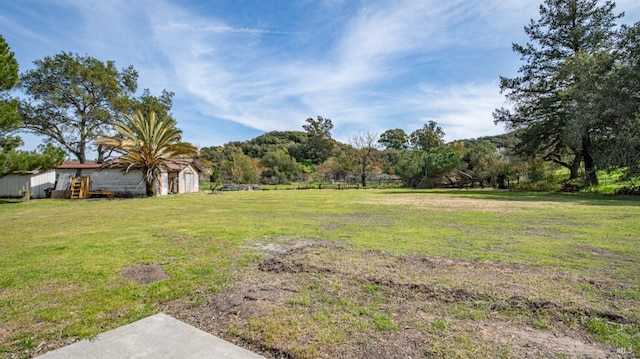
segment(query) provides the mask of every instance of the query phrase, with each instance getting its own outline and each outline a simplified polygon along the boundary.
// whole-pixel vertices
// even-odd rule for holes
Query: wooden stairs
[[[89,176],[80,176],[72,179],[71,182],[71,199],[87,198],[88,196],[90,180]]]

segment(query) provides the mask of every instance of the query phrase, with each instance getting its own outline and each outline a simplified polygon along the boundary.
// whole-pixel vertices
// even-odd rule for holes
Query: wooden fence
[[[339,190],[348,189],[358,189],[360,185],[356,184],[348,183],[343,183],[341,184],[321,184],[319,185],[319,189],[335,189]]]

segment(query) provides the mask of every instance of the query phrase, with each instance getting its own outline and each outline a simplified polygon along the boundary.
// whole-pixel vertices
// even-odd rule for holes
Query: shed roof
[[[169,170],[174,171],[181,171],[188,166],[194,161],[190,160],[175,160],[177,161],[167,162],[165,165]]]
[[[68,162],[60,165],[55,168],[60,169],[98,169],[102,167],[103,166],[102,164],[90,163],[82,163]]]
[[[117,158],[112,161],[103,164],[91,163],[85,163],[69,162],[59,165],[56,169],[93,169],[116,168],[122,168],[127,167],[127,164],[122,162]],[[182,158],[168,161],[165,165],[169,171],[181,171],[188,166],[192,165],[196,170],[201,171],[199,167],[195,163],[192,159],[187,159]]]

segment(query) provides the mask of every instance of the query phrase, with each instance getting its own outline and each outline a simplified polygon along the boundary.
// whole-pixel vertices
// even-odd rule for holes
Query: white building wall
[[[56,174],[55,170],[51,170],[32,175],[30,180],[31,188],[32,198],[46,198],[47,194],[45,190],[54,187],[56,178]]]
[[[55,181],[55,177],[56,175],[54,170],[51,170],[35,174],[11,174],[0,178],[0,197],[18,197],[22,196],[22,190],[30,190],[32,198],[46,198],[45,188],[53,188]]]
[[[22,196],[21,191],[24,189],[30,189],[29,175],[17,175],[11,174],[0,178],[0,197],[18,197]]]
[[[132,170],[126,173],[120,169],[105,169],[101,170],[87,169],[82,169],[80,176],[90,176],[90,191],[96,191],[103,190],[114,192],[116,197],[131,197],[144,196],[146,193],[145,184],[141,170]],[[66,190],[70,188],[71,178],[77,175],[77,169],[58,169],[56,190]]]

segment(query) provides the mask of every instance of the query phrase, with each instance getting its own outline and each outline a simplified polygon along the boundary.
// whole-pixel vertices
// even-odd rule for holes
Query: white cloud
[[[425,101],[423,107],[427,115],[425,120],[434,120],[446,129],[446,140],[480,137],[502,133],[505,128],[501,125],[495,126],[492,114],[495,109],[504,106],[504,97],[498,93],[498,86],[496,82],[485,84],[472,84],[458,85],[442,88],[435,88],[427,86],[421,88]]]

